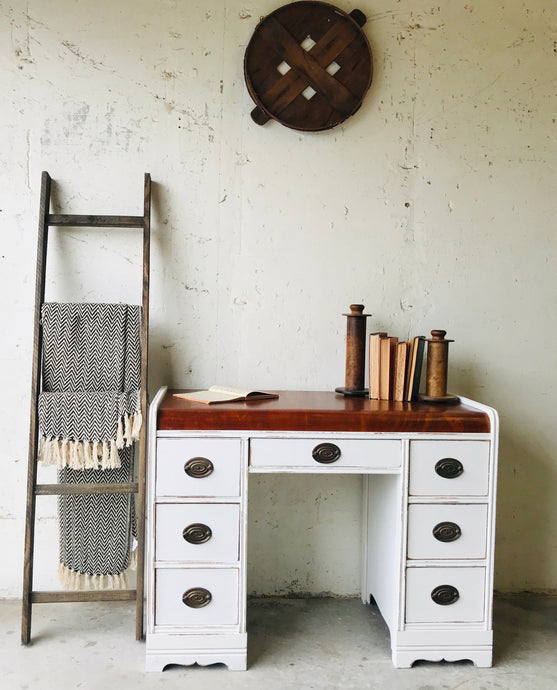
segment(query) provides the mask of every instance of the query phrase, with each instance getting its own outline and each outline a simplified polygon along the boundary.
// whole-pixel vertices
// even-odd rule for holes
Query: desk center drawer
[[[338,439],[332,438],[282,439],[251,439],[250,444],[250,466],[254,468],[290,468],[295,471],[314,472],[333,472],[353,469],[361,472],[367,469],[372,471],[393,470],[401,466],[401,442],[397,440],[375,439]]]

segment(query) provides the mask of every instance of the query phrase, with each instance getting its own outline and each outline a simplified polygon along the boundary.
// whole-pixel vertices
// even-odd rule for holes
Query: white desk
[[[281,392],[278,400],[205,406],[184,401],[161,389],[150,406],[146,580],[147,584],[146,670],[162,671],[167,664],[224,663],[233,670],[245,670],[247,655],[246,604],[246,530],[248,473],[355,473],[364,475],[361,599],[365,604],[374,598],[390,630],[393,663],[397,667],[409,667],[417,659],[454,661],[469,658],[478,666],[492,665],[492,591],[498,420],[495,410],[465,399],[458,405],[437,406],[420,403],[392,403],[319,392]]]

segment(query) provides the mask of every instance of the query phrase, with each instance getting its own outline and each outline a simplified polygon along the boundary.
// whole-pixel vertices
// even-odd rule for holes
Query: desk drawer
[[[406,623],[442,622],[447,623],[481,622],[484,618],[485,567],[423,568],[407,568],[406,597]]]
[[[329,439],[252,439],[250,443],[250,465],[255,468],[290,468],[294,470],[309,471],[336,471],[340,468],[348,469],[353,468],[363,471],[369,469],[374,471],[395,469],[401,467],[401,442],[396,440],[357,440],[353,439],[341,440],[333,438]]]
[[[239,571],[235,569],[183,568],[185,569],[157,569],[155,584],[155,625],[167,625],[194,626],[201,625],[233,625],[239,622]]]
[[[240,468],[241,462],[240,439],[188,439],[159,439],[157,443],[156,491],[157,497],[220,496],[238,496],[240,491]]]
[[[410,468],[409,491],[410,495],[454,496],[461,495],[488,495],[489,441],[411,441],[410,450]]]
[[[198,561],[237,562],[239,558],[239,531],[240,509],[238,504],[157,504],[155,515],[155,538],[156,542],[155,557],[157,561]]]
[[[487,523],[487,505],[448,505],[442,504],[424,505],[410,505],[408,513],[408,559],[482,559],[486,557]]]

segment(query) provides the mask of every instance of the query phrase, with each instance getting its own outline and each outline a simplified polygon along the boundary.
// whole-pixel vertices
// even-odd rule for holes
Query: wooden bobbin
[[[448,352],[449,343],[454,341],[445,338],[446,330],[431,330],[431,339],[426,340],[428,344],[427,359],[426,382],[426,394],[420,398],[426,402],[443,403],[458,403],[460,398],[447,392]]]
[[[368,395],[368,389],[364,388],[365,380],[366,321],[369,315],[363,313],[364,305],[358,304],[352,304],[350,307],[350,314],[344,314],[347,318],[346,355],[345,387],[335,389],[336,392],[349,396],[357,396],[364,397]]]

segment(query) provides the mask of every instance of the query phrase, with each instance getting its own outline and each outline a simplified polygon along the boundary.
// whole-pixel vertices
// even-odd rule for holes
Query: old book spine
[[[424,345],[425,340],[423,336],[418,336],[411,339],[410,354],[410,358],[408,366],[408,378],[405,397],[407,401],[418,399],[421,373]]]
[[[388,337],[380,339],[380,381],[379,398],[385,400],[391,400],[393,396],[394,380],[394,373],[396,346],[399,338],[393,337]]]
[[[404,401],[405,391],[405,386],[407,378],[407,366],[408,342],[398,342],[396,348],[395,376],[394,395],[394,400],[400,402]]]
[[[417,400],[419,397],[420,384],[422,368],[425,339],[422,335],[416,338],[416,345],[415,349],[416,351],[414,360],[414,372],[412,384],[411,400]]]
[[[380,340],[388,335],[382,332],[370,334],[369,341],[369,397],[373,399],[379,399],[380,373]]]

